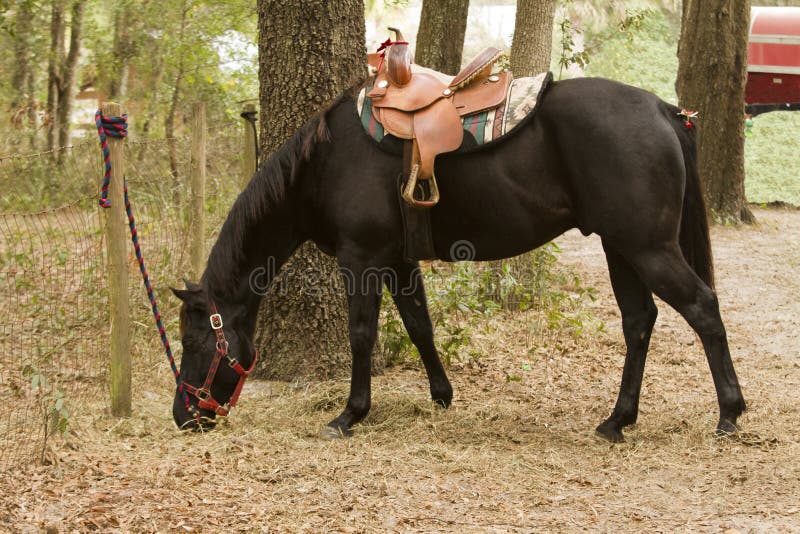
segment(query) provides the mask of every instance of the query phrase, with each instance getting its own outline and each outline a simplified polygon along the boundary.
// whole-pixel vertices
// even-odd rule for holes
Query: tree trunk
[[[259,0],[259,52],[260,118],[262,153],[267,155],[273,152],[309,118],[344,90],[366,76],[364,0],[340,0],[334,3],[323,0]],[[273,283],[261,305],[256,340],[260,356],[258,374],[269,378],[288,380],[304,377],[324,378],[348,374],[350,367],[347,305],[337,265],[333,259],[323,255],[310,243],[305,245],[293,256]]]
[[[70,26],[70,47],[60,77],[58,101],[58,115],[59,145],[63,147],[70,146],[70,126],[78,57],[79,57],[83,18],[86,0],[76,0],[72,6]]]
[[[14,40],[14,51],[16,62],[13,67],[12,86],[14,93],[11,98],[10,106],[12,111],[18,118],[18,125],[29,130],[30,149],[35,150],[35,145],[37,122],[35,92],[35,73],[31,64],[32,56],[31,38],[32,34],[34,13],[30,2],[22,2],[17,13]]]
[[[64,5],[62,0],[53,0],[52,5],[50,30],[51,40],[48,61],[47,115],[50,123],[47,129],[47,148],[52,151],[56,146],[58,126],[58,120],[57,116],[60,81],[60,67],[63,63],[64,49]]]
[[[135,55],[136,43],[131,35],[131,22],[134,18],[130,3],[126,2],[114,6],[114,37],[112,49],[111,71],[108,77],[108,98],[112,101],[120,101],[126,93],[130,59]]]
[[[418,64],[448,74],[455,74],[461,69],[462,55],[466,29],[469,4],[469,0],[424,0],[422,7],[414,61]]]
[[[30,40],[33,15],[30,2],[23,2],[20,5],[16,18],[14,41],[14,46],[15,62],[13,66],[12,85],[14,92],[11,99],[11,106],[13,110],[23,105],[28,101],[27,89],[28,87],[27,82],[29,77],[31,53]]]
[[[520,77],[532,76],[550,69],[552,49],[552,37],[555,9],[555,0],[518,0],[510,61],[510,68],[514,75]],[[489,262],[490,281],[495,302],[508,309],[519,309],[519,302],[510,302],[502,297],[500,284],[505,275],[504,270],[505,265],[509,266],[512,276],[522,269],[529,268],[530,263],[527,259],[529,255]]]
[[[754,221],[746,203],[744,185],[744,91],[746,82],[747,48],[751,0],[684,0],[681,35],[678,48],[679,68],[676,85],[680,106],[699,112],[698,143],[698,167],[704,186],[705,200],[711,216],[719,221],[734,223]]]
[[[182,50],[186,28],[186,24],[189,7],[184,0],[182,7],[181,22],[178,37],[177,54],[179,57],[176,76],[169,107],[164,123],[165,132],[165,136],[167,140],[171,173],[174,180],[177,181],[179,176],[177,146],[175,130],[175,121],[184,73],[184,51]],[[178,194],[179,189],[175,188],[175,193]]]
[[[28,109],[27,113],[29,126],[29,146],[31,151],[36,151],[38,143],[39,117],[38,110],[38,106],[36,98],[36,69],[29,69],[26,81],[27,85]]]
[[[518,0],[516,13],[514,34],[511,51],[510,66],[512,72],[517,76],[521,77],[532,76],[550,69],[552,46],[553,25],[555,10],[555,0]]]
[[[179,178],[178,159],[177,145],[175,129],[175,122],[183,77],[183,62],[182,58],[179,62],[178,70],[172,92],[169,109],[168,109],[164,124],[165,132],[165,136],[167,140],[171,175],[176,182]],[[178,194],[178,189],[176,188],[174,193]]]

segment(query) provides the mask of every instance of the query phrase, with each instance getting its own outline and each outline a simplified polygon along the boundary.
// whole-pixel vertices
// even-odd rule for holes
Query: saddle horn
[[[394,27],[388,27],[387,29],[395,33],[395,41],[405,41],[405,39],[399,29]]]
[[[390,46],[386,54],[386,63],[389,80],[397,86],[401,87],[409,83],[412,75],[411,68],[413,61],[413,57],[409,49],[409,45],[405,40],[400,30],[389,26],[388,30],[395,32],[395,42],[397,43]]]

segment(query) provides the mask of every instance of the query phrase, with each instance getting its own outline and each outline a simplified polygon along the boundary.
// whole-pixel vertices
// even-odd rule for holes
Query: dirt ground
[[[661,303],[644,382],[639,423],[626,431],[627,442],[613,445],[594,436],[594,428],[612,410],[621,373],[624,345],[599,241],[573,232],[560,238],[561,260],[577,269],[584,284],[598,289],[591,311],[607,327],[580,336],[537,334],[534,314],[495,314],[473,338],[475,349],[486,357],[453,364],[449,371],[455,390],[454,406],[445,412],[428,401],[424,373],[414,366],[391,369],[373,381],[373,411],[351,439],[331,443],[318,438],[320,427],[342,408],[348,386],[345,380],[310,384],[248,383],[236,412],[218,430],[202,435],[179,434],[171,423],[168,370],[157,380],[137,382],[134,417],[118,421],[103,412],[101,400],[76,414],[75,431],[65,442],[56,442],[46,455],[49,465],[28,465],[0,477],[0,530],[19,532],[121,531],[233,532],[466,532],[621,531],[800,532],[800,335],[800,211],[756,209],[757,227],[713,229],[719,297],[735,363],[749,407],[738,438],[715,438],[717,408],[711,377],[698,341],[680,317]]]

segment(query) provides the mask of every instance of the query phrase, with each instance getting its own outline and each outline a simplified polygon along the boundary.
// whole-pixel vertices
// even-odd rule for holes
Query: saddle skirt
[[[475,111],[462,108],[459,117],[464,136],[473,141],[459,142],[452,150],[486,144],[499,139],[512,131],[534,114],[543,93],[552,80],[552,74],[548,72],[539,73],[537,76],[511,79],[510,72],[506,71],[497,76],[508,76],[508,81],[504,78],[496,83],[505,89],[500,98],[493,102],[482,102]],[[380,144],[386,136],[407,139],[414,137],[413,122],[402,116],[404,110],[373,106],[373,101],[369,95],[375,87],[376,78],[368,81],[358,94],[356,110],[365,132]],[[434,77],[445,86],[450,85],[452,77],[412,64],[412,72]],[[459,108],[459,92],[453,96],[455,108]],[[466,99],[465,102],[472,104],[476,99]]]

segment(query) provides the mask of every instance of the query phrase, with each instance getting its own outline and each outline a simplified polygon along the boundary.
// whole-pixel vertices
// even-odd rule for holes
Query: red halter
[[[231,408],[235,407],[246,378],[253,370],[259,357],[256,350],[253,361],[249,369],[245,370],[239,362],[228,353],[229,344],[225,337],[221,315],[217,311],[215,304],[210,303],[212,313],[209,318],[211,325],[216,337],[216,351],[207,375],[202,387],[198,388],[184,382],[183,387],[192,395],[198,399],[198,408],[212,411],[219,416],[227,416]],[[228,365],[240,376],[237,385],[229,401],[224,405],[215,400],[211,394],[211,388],[222,358],[226,358]]]

